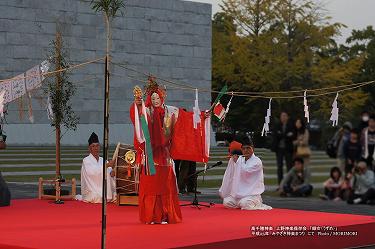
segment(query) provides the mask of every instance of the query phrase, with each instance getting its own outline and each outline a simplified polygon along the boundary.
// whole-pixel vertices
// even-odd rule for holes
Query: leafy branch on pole
[[[111,23],[116,16],[120,9],[125,7],[124,0],[91,0],[91,7],[96,13],[101,12],[104,14],[105,23],[106,27],[106,48],[105,71],[105,85],[104,108],[104,120],[103,153],[103,168],[102,207],[102,227],[101,248],[105,248],[106,243],[106,194],[106,169],[105,165],[108,153],[108,147],[109,127],[108,123],[109,117],[109,69],[110,53],[111,31]]]

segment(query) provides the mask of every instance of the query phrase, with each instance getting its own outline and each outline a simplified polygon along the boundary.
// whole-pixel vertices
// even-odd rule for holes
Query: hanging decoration
[[[34,123],[34,118],[33,114],[32,105],[31,93],[29,92],[27,93],[28,101],[28,107],[29,121],[32,123]]]
[[[271,114],[271,106],[272,98],[270,98],[269,102],[269,106],[267,110],[266,116],[265,117],[265,121],[262,131],[261,136],[266,136],[269,131],[269,126]]]
[[[330,121],[332,121],[332,126],[337,126],[338,124],[338,118],[339,114],[338,101],[337,103],[338,97],[338,93],[337,93],[332,105],[332,109],[331,114]]]
[[[219,100],[214,107],[213,109],[213,113],[220,121],[224,118],[225,114],[225,109],[220,102]]]
[[[228,103],[226,108],[224,108],[220,101],[217,102],[213,109],[213,113],[218,120],[222,122],[224,122],[225,119],[230,107],[232,99],[233,99],[233,93],[232,91],[232,95]]]
[[[309,108],[308,106],[306,94],[307,90],[305,90],[304,93],[304,117],[306,118],[307,122],[308,124],[309,122]]]
[[[234,95],[233,96],[233,91],[231,94],[231,97],[228,103],[225,111],[224,116],[222,120],[224,122],[225,119],[227,114],[228,114],[231,103]]]
[[[24,108],[23,99],[21,96],[19,99],[18,97],[18,104],[19,118],[22,122],[23,120],[24,112]]]
[[[193,125],[194,129],[197,129],[198,125],[201,121],[200,114],[201,112],[199,107],[198,98],[198,89],[196,89],[195,92],[195,104],[193,108]]]
[[[33,113],[32,109],[31,92],[33,90],[40,88],[44,79],[43,74],[47,73],[50,66],[50,63],[46,60],[40,64],[35,66],[28,70],[24,73],[18,75],[10,79],[0,82],[0,93],[2,93],[2,98],[0,102],[0,116],[3,113],[4,105],[18,99],[19,111],[19,116],[22,121],[24,108],[22,96],[23,97],[25,94],[28,99],[28,109],[29,119],[32,124],[34,121]]]
[[[47,111],[48,119],[53,122],[54,118],[54,114],[53,112],[51,100],[50,98],[50,94],[48,94],[47,103],[47,107],[46,105]]]
[[[218,104],[220,100],[224,94],[226,94],[228,88],[226,84],[221,90],[213,103],[210,109],[211,112],[217,104],[217,102]]]
[[[0,117],[3,118],[4,116],[4,100],[5,90],[2,90],[0,93]]]

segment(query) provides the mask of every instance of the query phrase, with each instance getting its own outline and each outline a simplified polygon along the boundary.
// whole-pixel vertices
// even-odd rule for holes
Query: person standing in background
[[[309,147],[309,132],[307,128],[306,127],[305,123],[302,119],[298,118],[295,123],[295,130],[296,128],[295,134],[296,136],[294,142],[293,140],[293,144],[295,147],[295,157],[299,157],[303,159],[304,161],[304,167],[308,167],[310,161],[311,151]]]
[[[345,165],[345,175],[352,171],[353,168],[361,158],[361,143],[360,143],[358,134],[356,130],[352,129],[350,133],[350,138],[344,145]]]
[[[371,115],[369,119],[368,126],[369,127],[364,128],[362,132],[361,138],[362,152],[362,157],[366,162],[369,169],[374,170],[373,163],[375,156],[375,116]]]
[[[277,167],[278,183],[280,184],[283,178],[283,164],[284,158],[286,162],[287,172],[292,168],[293,153],[294,149],[293,144],[294,133],[294,129],[293,125],[289,121],[289,115],[285,112],[281,112],[280,117],[280,122],[273,131],[273,151],[276,153]]]
[[[191,175],[195,173],[196,171],[196,162],[192,161],[181,160],[180,163],[180,171],[178,181],[178,185],[180,194],[189,193],[195,193],[195,191],[199,194],[202,192],[195,190],[197,184],[197,176],[193,176],[189,177]]]
[[[350,137],[350,131],[352,130],[352,126],[351,122],[347,122],[349,121],[345,122],[343,126],[340,130],[336,132],[335,137],[337,137],[338,141],[337,158],[338,167],[340,168],[341,172],[345,172],[345,160],[344,145],[349,141]]]
[[[362,132],[363,129],[368,127],[368,126],[370,115],[367,111],[363,111],[361,114],[361,119],[359,123],[358,128],[359,132]]]

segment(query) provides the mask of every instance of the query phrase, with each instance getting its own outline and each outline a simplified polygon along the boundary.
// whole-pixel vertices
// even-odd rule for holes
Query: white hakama
[[[263,166],[261,160],[253,154],[246,162],[244,156],[240,156],[236,163],[231,157],[228,163],[228,166],[225,172],[222,184],[219,190],[219,193],[223,201],[224,206],[228,208],[239,208],[243,210],[269,210],[273,207],[263,204],[261,196],[265,189],[264,185]]]

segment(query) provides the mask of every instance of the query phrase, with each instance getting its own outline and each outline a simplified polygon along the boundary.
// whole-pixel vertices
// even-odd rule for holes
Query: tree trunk
[[[56,179],[60,178],[61,173],[60,172],[60,158],[61,160],[60,151],[60,146],[61,132],[60,125],[61,119],[56,117],[55,118],[56,147]],[[55,65],[56,65],[55,69],[60,71],[61,67],[61,47],[62,49],[61,33],[57,30],[56,35],[55,54],[56,58]],[[62,77],[60,72],[56,74],[56,92],[58,93],[62,93]],[[60,108],[61,104],[62,103],[58,103]]]
[[[60,176],[61,175],[60,170],[60,161],[61,157],[60,152],[60,145],[61,131],[60,126],[56,126],[56,178],[57,180]]]

